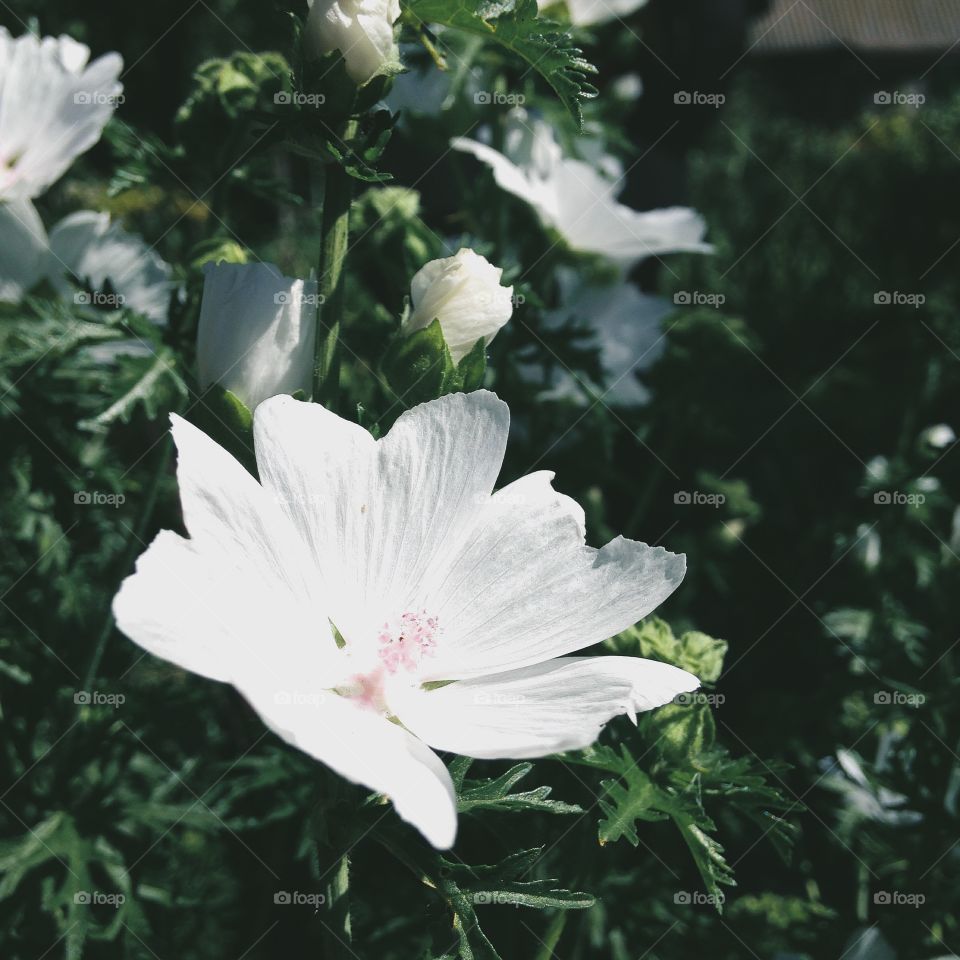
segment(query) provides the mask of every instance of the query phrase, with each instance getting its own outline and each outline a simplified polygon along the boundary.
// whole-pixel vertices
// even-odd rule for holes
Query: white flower
[[[533,206],[544,225],[558,231],[573,250],[602,255],[624,266],[648,256],[678,251],[709,252],[712,248],[704,242],[705,224],[701,216],[689,208],[675,207],[639,212],[618,202],[616,198],[621,172],[617,160],[608,156],[598,157],[596,166],[564,155],[548,123],[536,119],[528,122],[523,111],[513,111],[505,142],[505,154],[485,144],[461,137],[451,140],[451,147],[472,154],[490,167],[499,186]]]
[[[399,63],[399,50],[394,39],[394,25],[401,13],[399,0],[309,0],[310,8],[306,28],[307,50],[318,56],[338,49],[343,56],[349,76],[358,84],[365,83],[388,67]]]
[[[19,200],[36,198],[65,172],[74,159],[96,143],[116,106],[122,87],[118,80],[123,60],[118,53],[108,53],[88,65],[90,49],[66,36],[39,39],[28,33],[14,40],[5,28],[0,28],[0,194],[0,200]]]
[[[631,282],[621,281],[605,286],[584,284],[564,269],[559,273],[562,306],[543,316],[546,328],[555,328],[566,324],[572,319],[584,322],[593,333],[606,379],[605,384],[595,384],[596,392],[605,402],[626,406],[645,404],[649,398],[649,392],[637,379],[636,374],[648,369],[662,354],[667,341],[661,323],[675,308],[664,298],[643,293]],[[571,371],[553,364],[548,392],[542,395],[544,399],[566,399],[585,405],[590,402]],[[529,365],[521,369],[526,380],[535,380],[534,369]]]
[[[0,302],[18,302],[43,276],[48,252],[47,237],[42,221],[33,204],[28,200],[0,201]]]
[[[585,545],[584,513],[574,501],[552,490],[550,472],[534,473],[493,492],[504,454],[509,426],[508,407],[489,392],[448,395],[404,412],[386,437],[376,442],[365,430],[316,405],[280,395],[259,405],[253,423],[259,483],[209,437],[178,417],[171,418],[179,454],[178,475],[188,538],[161,531],[113,601],[119,628],[143,648],[190,671],[234,685],[274,732],[344,776],[390,796],[401,817],[413,823],[436,847],[451,847],[457,830],[453,784],[434,748],[480,758],[526,758],[586,747],[613,716],[651,709],[698,685],[696,677],[664,663],[629,657],[566,657],[617,633],[644,617],[672,592],[684,576],[684,557],[619,537],[598,551]]]
[[[571,23],[577,26],[597,25],[625,17],[645,6],[648,0],[566,0],[566,4],[569,14]]]
[[[454,256],[430,261],[415,274],[411,282],[411,298],[414,309],[404,324],[404,331],[408,333],[430,326],[434,319],[439,319],[445,340],[455,363],[459,362],[482,337],[488,345],[511,317],[513,308],[513,288],[500,286],[503,269],[495,267],[471,249],[462,248]]]
[[[311,392],[318,296],[315,282],[285,277],[274,265],[261,263],[248,264],[224,264],[206,266],[198,334],[197,357],[200,388],[216,383],[232,392],[252,410],[264,399],[282,393]]]
[[[122,300],[120,304],[140,313],[157,324],[166,322],[172,286],[171,267],[139,237],[127,232],[106,213],[85,210],[66,216],[50,232],[47,273],[55,286],[64,293],[70,289],[69,274],[96,291],[102,291],[108,284]]]

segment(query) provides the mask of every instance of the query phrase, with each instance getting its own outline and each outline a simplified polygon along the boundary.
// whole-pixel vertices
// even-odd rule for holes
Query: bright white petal
[[[173,416],[173,431],[179,452],[178,475],[185,522],[190,540],[164,530],[139,560],[136,573],[126,579],[113,603],[119,629],[145,649],[190,671],[246,689],[259,680],[279,682],[298,672],[339,681],[338,655],[309,553],[286,517],[251,475],[214,441],[179,417]]]
[[[0,202],[0,301],[16,302],[38,282],[41,277],[47,248],[47,236],[37,211],[29,200]]]
[[[385,438],[375,442],[366,431],[313,404],[279,396],[266,401],[255,411],[255,439],[259,471],[264,486],[280,503],[313,550],[330,602],[330,616],[353,650],[374,645],[377,628],[385,621],[415,607],[434,571],[444,568],[448,557],[457,553],[492,491],[503,458],[509,425],[507,406],[486,390],[469,394],[453,394],[416,407],[401,416]]]
[[[598,550],[585,545],[583,510],[572,500],[551,489],[551,473],[541,472],[520,479],[497,492],[478,517],[472,536],[445,568],[442,576],[425,585],[424,606],[439,618],[443,634],[424,678],[438,680],[474,677],[543,662],[609,638],[646,616],[679,586],[685,571],[685,557],[619,537]]]
[[[39,39],[28,33],[14,40],[5,29],[0,28],[0,196],[7,199],[35,198],[56,181],[77,157],[96,143],[115,109],[123,86],[118,81],[123,59],[116,53],[108,54],[87,65],[88,49],[64,37]]]
[[[447,849],[454,844],[457,822],[455,791],[446,767],[428,746],[399,726],[336,695],[314,688],[314,693],[307,693],[302,678],[293,690],[272,691],[266,686],[252,694],[242,690],[266,724],[285,740],[331,768],[345,778],[387,795],[402,818],[415,826],[436,848]]]
[[[481,759],[537,757],[568,750],[581,749],[594,742],[609,719],[624,714],[631,715],[663,705],[681,693],[695,690],[700,684],[695,676],[665,663],[633,657],[600,657],[592,658],[563,658],[512,672],[458,682],[430,691],[409,687],[390,702],[405,726],[435,748]]]

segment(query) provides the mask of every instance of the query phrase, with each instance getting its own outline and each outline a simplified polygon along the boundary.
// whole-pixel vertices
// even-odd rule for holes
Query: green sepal
[[[381,367],[383,374],[391,388],[404,404],[411,406],[442,396],[446,386],[457,372],[437,318],[430,325],[404,337],[399,337],[388,350]]]
[[[234,393],[214,383],[202,395],[196,406],[195,424],[227,450],[252,473],[256,476],[256,463],[253,439],[253,413]]]
[[[461,360],[457,366],[455,376],[457,383],[454,389],[469,392],[478,389],[482,386],[486,370],[486,341],[482,337]]]

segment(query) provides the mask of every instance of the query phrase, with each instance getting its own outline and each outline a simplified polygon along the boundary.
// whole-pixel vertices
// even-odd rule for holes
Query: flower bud
[[[306,27],[305,41],[308,53],[317,56],[338,50],[342,53],[349,76],[359,85],[367,82],[390,65],[399,63],[399,48],[395,42],[393,26],[401,14],[399,0],[310,0],[310,10]]]
[[[471,249],[461,248],[455,256],[431,261],[418,271],[411,281],[412,312],[403,325],[404,333],[410,333],[427,327],[434,319],[438,319],[453,360],[457,364],[481,338],[488,344],[511,317],[513,306],[513,288],[499,285],[503,270],[495,267]]]
[[[291,394],[301,390],[308,394],[311,389],[317,306],[316,282],[287,278],[272,264],[207,264],[204,271],[204,286],[198,333],[197,356],[199,381],[202,390],[215,383],[230,391],[252,410],[263,400],[278,394]]]

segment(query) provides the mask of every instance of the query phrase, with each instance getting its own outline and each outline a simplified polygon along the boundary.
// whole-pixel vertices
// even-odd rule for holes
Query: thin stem
[[[172,439],[168,436],[162,440],[162,454],[147,491],[142,514],[136,529],[129,532],[127,540],[127,546],[123,556],[121,571],[124,575],[128,571],[141,547],[158,499],[161,486],[169,465],[173,449]],[[98,636],[96,644],[84,677],[83,690],[89,690],[92,686],[97,674],[107,644],[114,628],[114,620],[112,608],[108,608],[106,617]]]
[[[313,399],[332,409],[336,408],[339,385],[341,348],[340,339],[344,300],[343,269],[349,242],[349,218],[353,192],[353,179],[340,164],[330,164],[325,171],[325,176],[318,292],[320,296],[318,313],[313,382]],[[347,145],[357,133],[357,120],[350,119],[341,133],[342,144]]]

